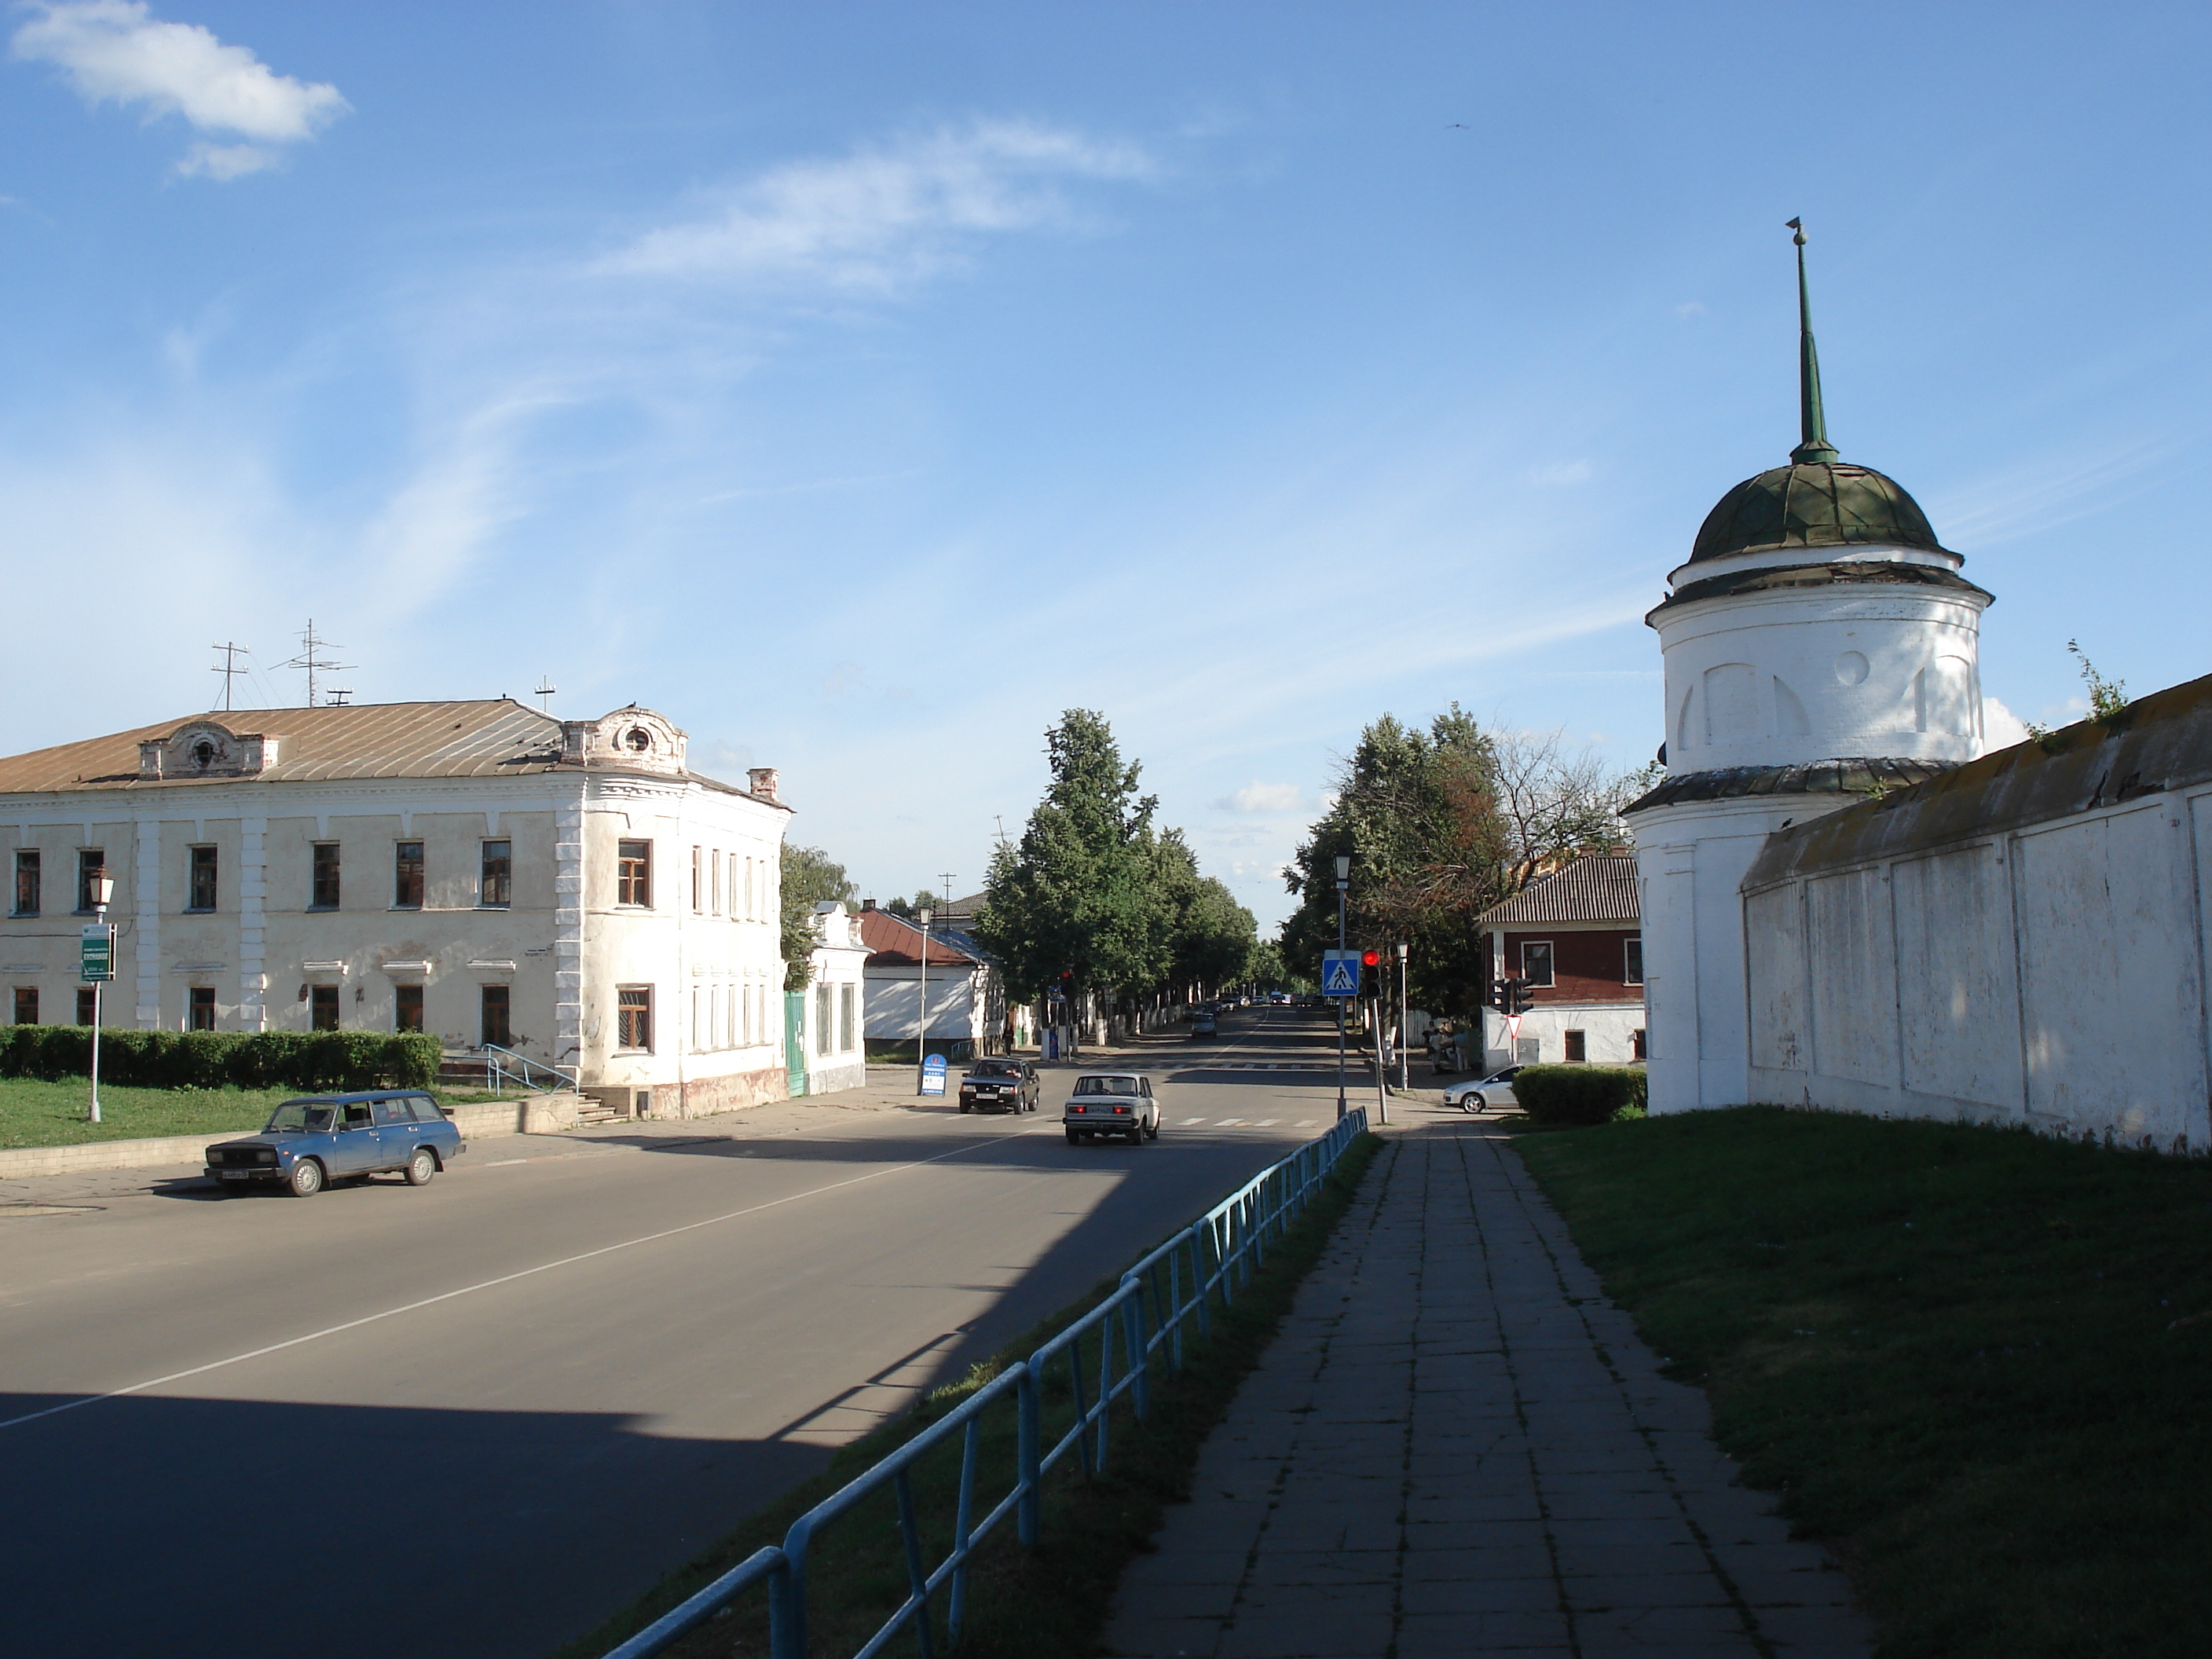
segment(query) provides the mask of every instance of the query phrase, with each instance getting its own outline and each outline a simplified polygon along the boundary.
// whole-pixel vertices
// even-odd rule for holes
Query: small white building
[[[860,1086],[866,1081],[864,1036],[866,1007],[864,968],[870,951],[859,935],[854,918],[840,904],[827,900],[818,907],[812,922],[819,941],[810,956],[811,975],[807,990],[795,994],[801,1004],[799,1024],[803,1092],[812,1095]]]
[[[927,1050],[944,1054],[949,1063],[957,1064],[1003,1049],[1007,1009],[1000,969],[963,934],[942,937],[933,931],[927,943],[927,972],[922,972],[923,930],[866,902],[854,921],[869,952],[865,963],[867,1054],[884,1063],[918,1063],[915,1044],[926,994]]]
[[[574,1077],[588,1093],[660,1115],[700,1115],[787,1094],[778,874],[787,810],[771,769],[755,769],[743,788],[689,770],[686,735],[659,714],[632,705],[594,720],[562,720],[506,699],[296,708],[198,715],[0,760],[0,824],[9,839],[10,908],[0,919],[0,972],[17,1023],[88,1019],[90,989],[77,983],[77,937],[89,872],[104,867],[117,879],[118,980],[104,994],[103,1023],[151,1029],[424,1030],[456,1052],[501,1048]]]

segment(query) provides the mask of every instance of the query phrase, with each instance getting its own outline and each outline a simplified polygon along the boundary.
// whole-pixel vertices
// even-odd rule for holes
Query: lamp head
[[[98,866],[88,873],[87,879],[88,890],[92,906],[96,909],[105,909],[112,902],[115,884],[114,878],[104,866]]]
[[[1340,884],[1347,883],[1352,860],[1349,854],[1337,854],[1334,859],[1337,882]]]
[[[931,925],[933,915],[933,909],[924,906],[917,913],[919,921],[925,929]]]

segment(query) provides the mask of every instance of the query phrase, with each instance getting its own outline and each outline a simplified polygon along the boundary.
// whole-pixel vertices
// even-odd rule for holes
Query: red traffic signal
[[[1373,949],[1364,950],[1361,959],[1363,965],[1367,968],[1375,968],[1379,964],[1381,958],[1379,951]]]

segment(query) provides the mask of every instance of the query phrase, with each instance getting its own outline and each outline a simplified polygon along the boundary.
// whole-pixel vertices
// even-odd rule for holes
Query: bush
[[[1518,1104],[1534,1122],[1553,1126],[1585,1126],[1606,1122],[1627,1108],[1641,1112],[1646,1103],[1646,1076],[1643,1068],[1577,1066],[1526,1066],[1513,1077],[1512,1085]]]
[[[210,1089],[229,1085],[246,1089],[286,1088],[315,1091],[353,1091],[380,1088],[427,1088],[434,1082],[441,1054],[437,1039],[422,1033],[390,1034],[359,1031],[227,1033],[150,1031],[101,1028],[102,1079],[124,1086]],[[54,1081],[89,1073],[89,1028],[44,1024],[0,1027],[0,1075]]]

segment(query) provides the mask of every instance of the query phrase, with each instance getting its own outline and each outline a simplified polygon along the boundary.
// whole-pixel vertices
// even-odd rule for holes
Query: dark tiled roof
[[[505,699],[238,710],[183,716],[150,726],[0,759],[0,795],[79,790],[207,788],[237,783],[300,782],[358,779],[493,777],[555,770],[561,755],[562,724],[556,718]],[[143,777],[140,774],[139,744],[167,739],[191,721],[213,721],[232,733],[256,733],[277,739],[278,762],[257,774]],[[719,781],[688,775],[718,789],[735,789]]]
[[[1872,796],[1938,776],[1953,769],[1954,763],[1879,757],[1855,757],[1822,761],[1802,765],[1728,768],[1671,777],[1623,810],[1627,814],[1681,802],[1793,794]]]
[[[1916,501],[1893,480],[1869,468],[1844,463],[1808,461],[1769,470],[1735,486],[1715,506],[1698,532],[1691,556],[1693,562],[1748,550],[1860,544],[1884,544],[1942,551],[1935,532]]]
[[[1640,915],[1633,854],[1587,854],[1483,914],[1476,924],[1482,928],[1567,923],[1638,923]]]

